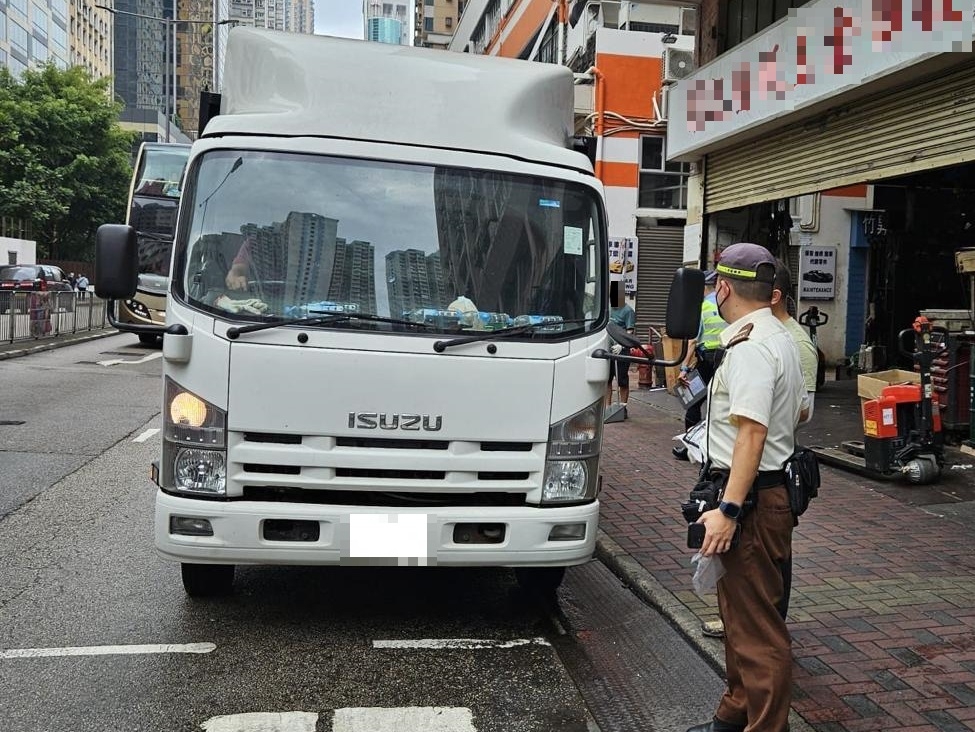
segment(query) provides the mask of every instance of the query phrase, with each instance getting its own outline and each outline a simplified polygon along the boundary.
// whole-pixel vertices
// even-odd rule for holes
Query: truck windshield
[[[567,181],[487,171],[274,152],[213,151],[202,156],[186,182],[185,236],[179,236],[174,292],[190,304],[230,320],[255,321],[310,317],[328,313],[375,315],[424,325],[405,332],[462,333],[532,325],[533,338],[558,337],[594,328],[603,319],[605,248],[598,195],[587,186]],[[341,327],[404,332],[403,325],[354,317]]]

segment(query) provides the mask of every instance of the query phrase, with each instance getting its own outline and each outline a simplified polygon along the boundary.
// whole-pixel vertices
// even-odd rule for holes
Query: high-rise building
[[[411,45],[412,33],[413,12],[412,8],[413,0],[363,0],[363,11],[365,35],[366,40],[403,45]]]
[[[53,0],[39,4],[26,0],[11,0],[0,5],[0,66],[6,66],[15,76],[19,76],[26,68],[51,61],[62,69],[75,62],[75,44],[69,34],[69,27],[75,26],[75,8],[69,9],[67,0]],[[111,73],[109,68],[100,62],[100,51],[107,51],[108,47],[102,35],[110,33],[110,26],[100,31],[97,22],[91,27],[91,51],[83,54],[78,50],[77,62],[85,65],[96,79]]]
[[[110,14],[95,7],[96,0],[76,0],[70,5],[69,49],[68,65],[84,65],[95,79],[113,75],[112,61],[113,21]],[[41,44],[37,42],[38,27],[33,22],[35,18],[39,19],[45,13],[39,5],[28,0],[21,1],[31,7],[32,26],[34,33],[32,46],[35,52],[34,57],[41,61],[46,61],[36,54]]]
[[[401,41],[403,30],[402,24],[398,20],[391,18],[376,17],[367,19],[366,24],[365,40],[390,44],[401,45]]]
[[[446,50],[449,45],[464,9],[464,0],[417,0],[415,10],[414,45],[422,47],[436,48]]]
[[[336,243],[331,282],[327,297],[332,302],[356,304],[359,312],[374,314],[377,306],[375,279],[374,248],[370,242],[358,240],[348,242],[340,237]]]
[[[299,33],[312,34],[314,30],[314,0],[229,0],[229,18],[237,23],[263,28]]]
[[[166,11],[163,0],[115,0],[116,14],[104,14],[114,22],[113,43],[113,62],[116,99],[128,108],[149,109],[164,111],[171,75],[166,73],[169,49],[166,42],[166,24],[146,18],[134,17],[124,13],[137,13],[163,18]]]
[[[387,290],[390,316],[397,319],[410,310],[424,308],[442,309],[447,304],[443,300],[442,273],[439,253],[427,254],[419,249],[394,250],[385,256],[387,283]]]

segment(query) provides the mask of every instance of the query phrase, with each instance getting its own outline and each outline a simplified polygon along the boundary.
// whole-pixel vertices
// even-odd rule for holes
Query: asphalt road
[[[117,336],[0,363],[2,410],[0,430],[0,726],[4,731],[153,730],[376,732],[418,730],[437,732],[553,732],[679,730],[706,717],[721,682],[666,622],[632,596],[598,561],[571,571],[555,605],[523,593],[508,571],[405,568],[243,568],[238,573],[232,598],[193,602],[183,594],[177,565],[162,561],[152,549],[152,490],[147,470],[158,449],[160,351],[139,347],[132,336]]]

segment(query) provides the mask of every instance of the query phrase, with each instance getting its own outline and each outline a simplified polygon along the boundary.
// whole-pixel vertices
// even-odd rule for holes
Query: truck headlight
[[[161,485],[177,491],[205,495],[226,495],[227,456],[226,451],[226,412],[182,387],[167,377],[165,387],[164,431]]]
[[[598,456],[600,448],[602,431],[602,398],[585,409],[551,426],[542,495],[543,503],[562,503],[592,500],[596,494],[598,470]]]
[[[226,489],[226,451],[191,449],[177,449],[174,467],[175,487],[180,490],[201,493],[220,495],[224,494]]]

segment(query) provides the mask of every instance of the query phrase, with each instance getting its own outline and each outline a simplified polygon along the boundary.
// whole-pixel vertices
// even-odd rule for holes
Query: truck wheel
[[[515,569],[515,575],[519,584],[523,589],[548,594],[554,593],[563,581],[566,569],[565,567],[527,567]]]
[[[140,343],[144,345],[154,346],[159,344],[159,337],[155,335],[151,334],[139,334],[138,337]]]
[[[181,563],[181,573],[183,585],[186,592],[190,597],[212,597],[231,594],[235,569],[234,565],[216,565]]]

